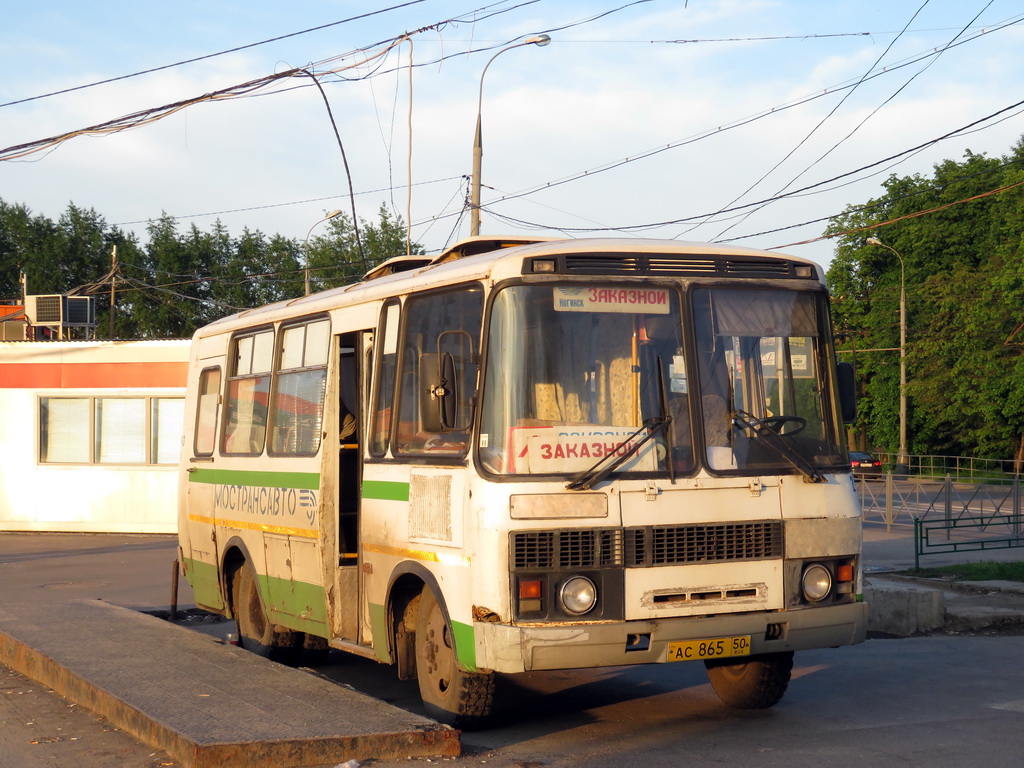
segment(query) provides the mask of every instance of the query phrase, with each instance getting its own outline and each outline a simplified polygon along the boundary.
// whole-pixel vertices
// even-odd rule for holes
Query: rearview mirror
[[[851,363],[840,361],[837,365],[837,385],[839,396],[842,419],[845,424],[853,423],[857,418],[856,385],[854,369]]]

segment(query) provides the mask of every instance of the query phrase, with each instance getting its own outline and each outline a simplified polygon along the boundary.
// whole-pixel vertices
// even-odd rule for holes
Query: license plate
[[[750,655],[751,651],[750,635],[675,642],[668,643],[667,660],[671,662],[744,656]]]

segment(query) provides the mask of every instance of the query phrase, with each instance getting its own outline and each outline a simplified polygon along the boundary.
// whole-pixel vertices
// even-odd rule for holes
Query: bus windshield
[[[833,415],[830,383],[821,361],[828,359],[823,348],[826,308],[821,294],[780,290],[713,288],[695,290],[693,302],[706,465],[713,470],[763,469],[789,465],[816,482],[822,479],[815,467],[836,468],[845,463],[837,422]]]
[[[764,471],[797,472],[815,481],[822,479],[816,467],[843,467],[843,454],[825,367],[824,301],[815,293],[771,289],[699,288],[693,291],[693,321],[684,319],[679,293],[673,286],[590,283],[516,285],[500,290],[492,303],[479,449],[482,468],[495,475],[564,475],[579,481],[606,461],[617,474],[692,473],[700,463],[712,472]],[[696,375],[688,375],[687,359],[696,359]]]
[[[479,448],[483,467],[493,474],[549,474],[574,475],[588,470],[604,459],[616,463],[615,473],[658,472],[692,467],[693,458],[679,294],[673,287],[578,283],[558,285],[548,284],[506,287],[497,294],[492,306],[482,425]]]

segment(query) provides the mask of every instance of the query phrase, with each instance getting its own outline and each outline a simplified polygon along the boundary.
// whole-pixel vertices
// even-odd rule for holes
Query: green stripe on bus
[[[410,489],[409,482],[380,481],[372,480],[364,480],[362,487],[362,494],[363,498],[393,501],[401,501],[405,502],[409,501]]]
[[[477,672],[475,637],[474,627],[468,624],[452,621],[452,631],[454,635],[457,657],[467,672]]]
[[[182,560],[181,566],[188,582],[192,588],[196,604],[211,608],[221,609],[225,608],[220,589],[218,569],[214,564],[187,557]]]
[[[263,599],[268,607],[268,617],[271,621],[280,623],[292,629],[309,633],[324,637],[329,637],[327,617],[326,594],[323,586],[291,579],[261,575],[258,578]]]
[[[231,470],[197,468],[189,474],[189,482],[209,484],[285,488],[304,490],[318,490],[320,483],[320,473]]]

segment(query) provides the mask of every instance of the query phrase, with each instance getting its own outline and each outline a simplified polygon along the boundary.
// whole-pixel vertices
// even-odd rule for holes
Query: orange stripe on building
[[[83,389],[128,388],[161,388],[185,386],[188,366],[187,362],[134,362],[130,363],[18,363],[0,364],[0,388],[7,389],[15,388],[36,389],[54,388]]]

